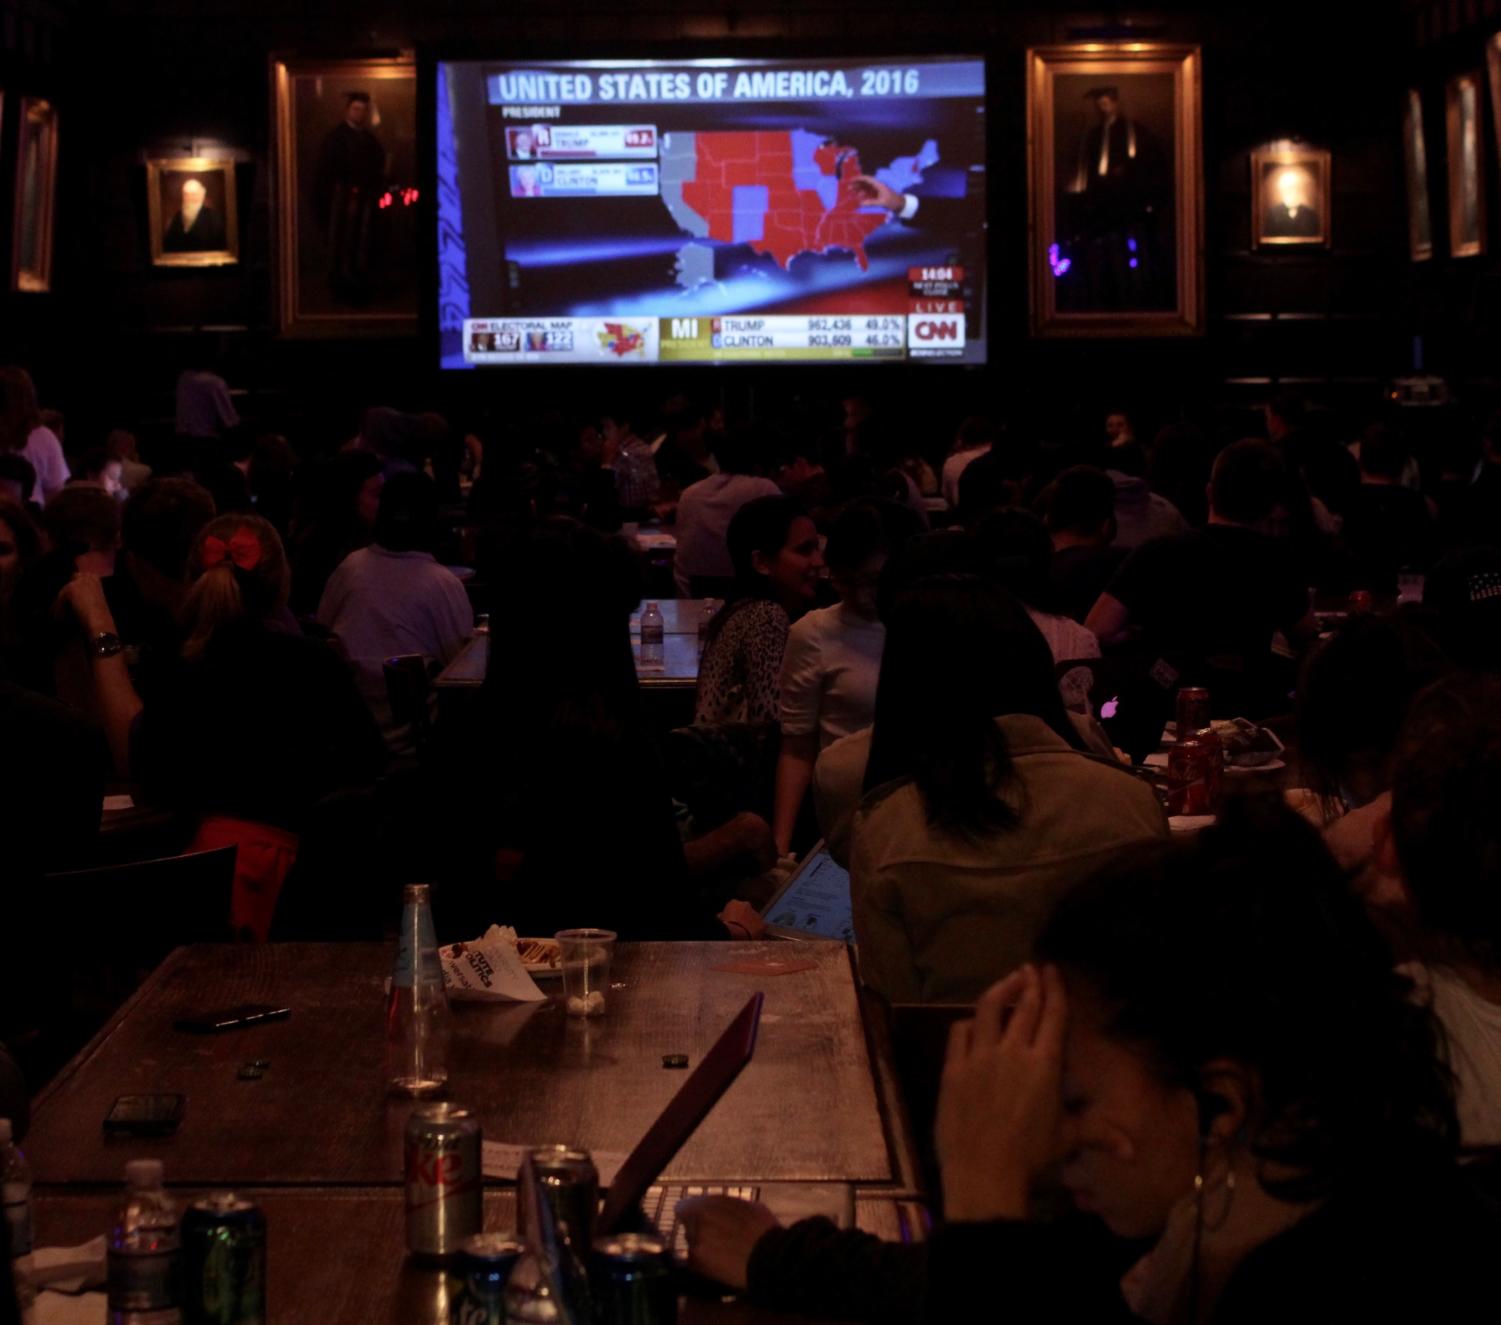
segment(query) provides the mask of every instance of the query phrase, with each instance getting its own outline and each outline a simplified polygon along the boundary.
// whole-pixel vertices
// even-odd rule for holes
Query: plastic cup
[[[584,1016],[604,1015],[609,985],[611,960],[617,935],[612,931],[594,928],[559,930],[554,936],[560,947],[560,961],[566,1008],[569,1015]]]

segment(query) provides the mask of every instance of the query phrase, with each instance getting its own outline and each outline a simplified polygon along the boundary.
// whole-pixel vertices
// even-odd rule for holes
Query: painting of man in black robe
[[[319,149],[312,203],[326,244],[329,286],[336,297],[357,304],[369,298],[372,261],[377,257],[377,211],[387,188],[387,154],[371,123],[371,96],[365,91],[348,92],[344,119],[327,132]]]
[[[1172,309],[1177,299],[1175,233],[1173,90],[1172,75],[1136,74],[1105,82],[1086,75],[1062,75],[1055,81],[1055,177],[1058,183],[1057,232],[1049,253],[1059,311],[1108,312]]]
[[[366,86],[308,73],[295,77],[294,122],[298,192],[296,213],[297,317],[349,314],[414,315],[417,286],[415,211],[420,196],[416,176],[415,78],[373,78]]]

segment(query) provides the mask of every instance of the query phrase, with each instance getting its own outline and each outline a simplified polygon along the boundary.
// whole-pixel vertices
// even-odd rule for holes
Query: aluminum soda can
[[[181,1302],[184,1325],[263,1325],[266,1320],[266,1222],[262,1210],[252,1202],[232,1193],[217,1193],[191,1203],[181,1220],[181,1239],[184,1268],[184,1285]]]
[[[1205,687],[1183,687],[1178,692],[1176,706],[1177,737],[1180,741],[1191,734],[1211,727],[1210,706],[1210,692]]]
[[[404,1155],[407,1250],[423,1259],[445,1260],[456,1256],[463,1241],[482,1230],[483,1202],[480,1125],[470,1110],[448,1101],[415,1107],[406,1125]]]
[[[598,1239],[591,1261],[590,1292],[596,1319],[602,1325],[675,1325],[677,1317],[677,1291],[664,1243],[656,1237],[628,1233]]]
[[[1169,814],[1197,816],[1216,814],[1219,809],[1223,785],[1223,746],[1211,728],[1180,739],[1169,751]]]
[[[524,1244],[504,1233],[482,1233],[466,1239],[461,1248],[456,1267],[456,1284],[450,1298],[450,1325],[506,1325],[504,1290],[513,1268],[526,1249]]]
[[[518,1179],[523,1193],[529,1181],[537,1181],[554,1215],[559,1239],[566,1244],[578,1259],[581,1266],[586,1265],[593,1241],[594,1223],[598,1213],[599,1187],[598,1173],[588,1152],[560,1145],[533,1148],[527,1155]],[[524,1216],[526,1203],[523,1198],[518,1205]],[[531,1235],[536,1231],[523,1229],[524,1234]]]

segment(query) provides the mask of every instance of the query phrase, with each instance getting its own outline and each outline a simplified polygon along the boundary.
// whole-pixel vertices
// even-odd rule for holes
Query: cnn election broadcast
[[[985,64],[977,55],[859,60],[447,61],[436,71],[440,364],[453,369],[529,364],[676,364],[886,362],[977,364],[985,362]]]

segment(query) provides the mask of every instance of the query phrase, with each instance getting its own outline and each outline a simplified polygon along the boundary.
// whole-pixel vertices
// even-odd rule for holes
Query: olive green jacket
[[[1119,763],[1072,749],[1041,720],[1028,714],[996,719],[1008,741],[1015,773],[1001,794],[1019,813],[1019,822],[1008,830],[965,836],[929,825],[918,788],[906,780],[871,791],[855,816],[851,852],[851,889],[863,982],[893,1002],[969,1002],[1030,957],[1033,942],[1058,899],[1126,847],[1166,837],[1169,825],[1153,790]]]

